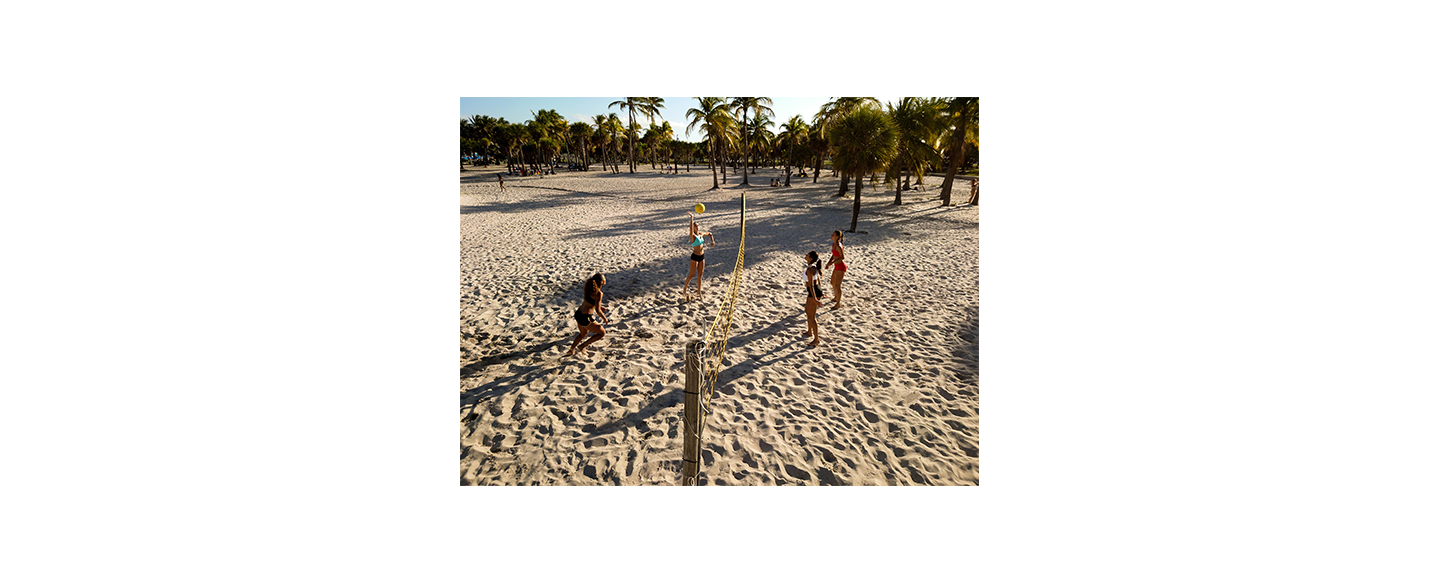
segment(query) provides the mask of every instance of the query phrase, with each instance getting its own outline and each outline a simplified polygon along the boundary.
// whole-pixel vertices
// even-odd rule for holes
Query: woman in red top
[[[831,282],[835,297],[835,302],[832,309],[839,309],[842,294],[841,285],[848,266],[844,263],[845,258],[843,240],[843,234],[837,230],[832,233],[831,259],[827,262],[826,267],[835,266],[832,272]]]

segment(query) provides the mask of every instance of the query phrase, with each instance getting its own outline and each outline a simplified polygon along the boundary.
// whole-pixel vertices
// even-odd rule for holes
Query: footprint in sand
[[[823,467],[817,467],[815,471],[820,484],[824,486],[843,486],[846,484],[838,478],[835,474],[828,469]]]

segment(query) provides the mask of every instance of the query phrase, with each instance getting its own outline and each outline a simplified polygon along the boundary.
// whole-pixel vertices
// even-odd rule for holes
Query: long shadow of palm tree
[[[660,394],[648,404],[637,411],[597,426],[589,430],[588,437],[593,438],[613,433],[625,428],[635,427],[643,431],[648,431],[648,426],[643,428],[640,427],[646,420],[661,410],[681,404],[683,400],[683,390],[678,387]]]
[[[461,411],[482,402],[499,396],[515,388],[522,387],[536,380],[550,375],[563,368],[564,364],[548,368],[541,366],[521,366],[515,375],[496,379],[483,385],[461,393],[460,400]],[[460,373],[461,379],[478,374],[486,368],[508,362],[523,357],[538,354],[568,340],[568,338],[552,340],[527,349],[506,352],[486,357],[461,367]],[[477,414],[471,413],[472,418]]]

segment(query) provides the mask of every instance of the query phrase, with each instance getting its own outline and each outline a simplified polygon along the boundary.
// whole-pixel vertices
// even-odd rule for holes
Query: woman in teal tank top
[[[713,248],[714,242],[713,235],[707,231],[703,231],[694,218],[694,213],[686,212],[690,216],[689,231],[689,241],[692,248],[692,253],[690,257],[690,269],[682,289],[682,295],[687,295],[689,291],[689,282],[693,277],[696,282],[695,290],[697,298],[704,299],[701,290],[701,281],[703,277],[704,265],[704,254],[706,243],[705,237],[710,237],[709,245]]]

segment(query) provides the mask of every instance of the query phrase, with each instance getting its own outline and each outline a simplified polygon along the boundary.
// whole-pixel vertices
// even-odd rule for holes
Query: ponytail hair
[[[586,281],[584,292],[585,299],[589,301],[595,293],[599,293],[599,282],[605,278],[601,273],[596,273]]]
[[[807,263],[807,270],[804,277],[807,295],[818,300],[824,297],[824,293],[819,284],[812,284],[812,280],[808,273],[808,269],[812,267],[817,271],[816,278],[818,279],[824,272],[820,257],[816,251],[812,250],[806,255]]]
[[[838,243],[842,244],[843,246],[843,242],[844,236],[842,232],[838,230],[837,230],[833,232],[833,235],[838,236]]]

